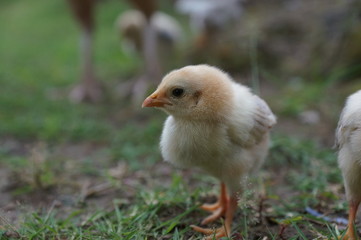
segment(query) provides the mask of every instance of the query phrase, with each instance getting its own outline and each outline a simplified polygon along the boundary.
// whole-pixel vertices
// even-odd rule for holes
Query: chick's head
[[[229,76],[217,68],[206,65],[196,65],[194,66],[188,66],[171,72],[165,76],[155,92],[145,99],[142,106],[145,107],[158,107],[174,117],[197,120],[217,120],[226,114],[232,103],[232,85],[233,83]]]

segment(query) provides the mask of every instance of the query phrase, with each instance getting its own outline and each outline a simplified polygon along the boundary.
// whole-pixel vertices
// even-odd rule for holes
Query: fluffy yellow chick
[[[341,168],[344,180],[347,198],[349,202],[349,216],[348,229],[344,238],[345,239],[353,240],[357,239],[355,235],[354,223],[358,207],[361,200],[361,89],[359,91],[351,95],[347,100],[339,121],[336,133],[336,144],[339,150],[338,157],[339,167]]]
[[[165,122],[160,143],[162,155],[165,160],[181,167],[196,167],[217,178],[221,181],[221,193],[218,201],[214,204],[206,204],[201,207],[213,213],[203,220],[201,224],[207,224],[225,215],[224,226],[215,230],[202,228],[192,225],[193,230],[209,235],[215,235],[217,239],[226,236],[231,236],[231,227],[234,213],[237,207],[237,196],[242,190],[241,180],[251,173],[257,171],[267,155],[269,144],[269,130],[276,123],[276,119],[266,103],[257,96],[251,93],[250,89],[233,81],[227,74],[216,68],[206,65],[195,65],[182,68],[171,72],[165,76],[155,92],[144,100],[142,107],[157,107],[170,115]]]

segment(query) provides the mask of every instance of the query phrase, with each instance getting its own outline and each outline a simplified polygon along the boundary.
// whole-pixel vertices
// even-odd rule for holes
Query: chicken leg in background
[[[70,94],[70,99],[75,102],[84,102],[82,101],[98,102],[102,97],[102,89],[100,83],[96,79],[94,71],[93,62],[93,44],[94,22],[94,11],[96,6],[96,0],[67,0],[74,16],[81,28],[80,47],[81,76],[80,82],[73,88]]]
[[[354,228],[355,220],[358,208],[361,201],[361,89],[359,91],[351,95],[347,100],[341,115],[336,132],[336,146],[339,148],[338,157],[339,166],[342,172],[343,176],[346,193],[347,198],[349,202],[349,218],[347,231],[343,239],[346,240],[354,240],[359,239],[355,234],[357,230]]]
[[[96,102],[100,100],[102,96],[102,90],[101,85],[96,79],[94,71],[92,55],[93,51],[94,16],[97,0],[67,0],[75,18],[79,24],[81,29],[80,60],[81,58],[81,82],[70,92],[70,99],[75,102],[87,101]],[[146,17],[146,23],[143,32],[143,40],[142,38],[143,51],[144,67],[143,74],[135,81],[131,91],[132,98],[134,102],[141,102],[145,95],[150,82],[154,82],[160,78],[160,65],[157,53],[157,43],[155,31],[151,23],[151,19],[157,8],[157,0],[149,0],[145,1],[141,0],[127,0],[130,2]]]
[[[152,23],[152,19],[157,9],[158,5],[156,0],[128,0],[144,15],[146,19],[146,23],[143,30],[142,48],[143,60],[143,70],[140,77],[138,77],[135,81],[131,91],[132,97],[131,97],[134,104],[141,103],[145,95],[150,84],[156,85],[156,83],[161,76],[161,71],[160,62],[158,57],[157,44],[157,40],[156,31]]]
[[[237,208],[238,195],[242,193],[243,181],[247,176],[257,172],[266,157],[269,147],[269,131],[276,122],[276,119],[266,102],[252,93],[247,87],[235,82],[226,74],[217,68],[206,65],[196,65],[182,68],[171,72],[165,76],[154,93],[144,100],[142,107],[157,107],[170,115],[165,122],[160,143],[163,159],[178,166],[192,168],[199,168],[208,174],[220,180],[221,184],[221,193],[218,202],[213,205],[203,205],[202,208],[213,213],[203,220],[201,224],[207,224],[225,215],[224,226],[217,229],[206,229],[192,225],[193,230],[209,235],[206,239],[219,239],[226,236],[231,237],[231,230],[234,214]]]

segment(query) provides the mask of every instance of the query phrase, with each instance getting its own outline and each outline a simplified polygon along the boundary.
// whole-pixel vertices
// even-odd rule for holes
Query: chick
[[[361,199],[361,121],[361,89],[359,91],[351,95],[347,100],[341,115],[336,132],[336,146],[339,148],[338,157],[339,166],[343,175],[347,198],[349,202],[349,216],[348,229],[344,238],[342,239],[357,239],[355,235],[354,223],[356,215]]]
[[[202,228],[192,225],[193,230],[209,235],[215,235],[217,239],[226,236],[231,236],[231,227],[234,213],[237,207],[237,196],[242,190],[241,180],[251,173],[257,171],[266,157],[269,146],[269,130],[276,123],[276,119],[266,103],[256,95],[252,94],[248,88],[233,81],[227,74],[216,68],[206,65],[196,65],[182,68],[171,72],[165,76],[155,92],[144,100],[142,107],[157,107],[170,115],[165,122],[160,142],[161,152],[164,159],[178,166],[191,168],[196,167],[217,178],[221,181],[221,193],[218,201],[214,204],[206,204],[201,207],[213,213],[203,220],[201,224],[207,224],[225,215],[224,226],[215,230]]]

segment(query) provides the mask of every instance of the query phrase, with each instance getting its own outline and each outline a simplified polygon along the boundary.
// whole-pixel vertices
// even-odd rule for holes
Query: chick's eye
[[[172,90],[172,94],[174,97],[178,97],[178,98],[182,96],[184,92],[185,91],[181,88],[176,88]]]

